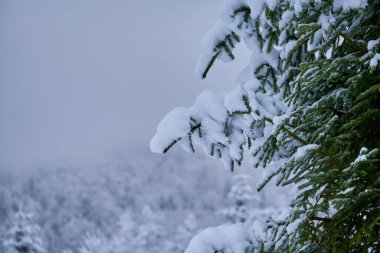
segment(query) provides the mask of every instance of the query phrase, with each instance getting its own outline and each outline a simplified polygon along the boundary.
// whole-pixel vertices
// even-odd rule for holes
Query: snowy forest
[[[198,253],[357,252],[380,253],[380,0],[271,0],[175,1],[127,3],[114,0],[105,2],[69,1],[65,3],[52,2],[41,8],[32,3],[2,2],[3,28],[6,35],[2,41],[5,58],[0,63],[0,78],[3,104],[1,114],[3,138],[0,175],[0,253],[126,253],[133,252]],[[186,63],[192,59],[195,63],[195,78],[189,77]],[[197,59],[193,58],[194,43],[201,44]],[[31,40],[30,44],[17,38],[24,36]],[[197,35],[204,33],[202,41]]]
[[[2,243],[1,252],[66,252],[92,253],[129,252],[184,252],[191,238],[202,229],[211,226],[254,219],[249,210],[257,210],[254,215],[262,217],[286,209],[288,194],[274,191],[261,195],[255,194],[253,186],[255,179],[252,175],[242,172],[232,177],[215,163],[201,157],[189,157],[179,152],[168,159],[150,154],[141,150],[139,154],[144,153],[145,159],[138,160],[120,156],[116,161],[93,168],[82,169],[74,167],[68,168],[46,169],[25,175],[2,173],[0,184],[0,198],[1,202],[0,217],[0,236]]]
[[[263,217],[272,213],[278,213],[286,207],[288,194],[271,190],[262,195],[256,195],[252,186],[255,179],[243,171],[233,177],[213,163],[200,157],[189,157],[179,153],[171,158],[165,159],[152,155],[145,151],[144,160],[134,157],[117,158],[118,162],[108,163],[98,167],[85,169],[73,167],[42,170],[25,175],[10,174],[1,173],[0,196],[1,201],[0,218],[2,245],[2,252],[25,252],[20,247],[25,247],[26,252],[78,252],[82,253],[131,252],[183,252],[192,237],[204,228],[225,223],[243,221],[254,218],[249,210],[257,210],[256,215]]]
[[[223,202],[221,195],[214,191],[211,203],[207,197],[198,201],[186,201],[190,199],[194,200],[198,192],[194,193],[189,189],[203,189],[210,183],[215,186],[215,191],[223,192],[227,190],[223,182],[206,178],[203,170],[207,164],[200,162],[195,170],[186,165],[181,165],[181,170],[177,170],[184,158],[165,160],[156,158],[148,161],[139,161],[121,160],[119,164],[107,164],[102,167],[84,170],[79,168],[59,168],[55,170],[42,171],[25,177],[21,180],[19,175],[9,176],[2,175],[1,189],[1,214],[3,250],[7,252],[18,252],[10,249],[22,246],[30,248],[27,252],[128,252],[132,250],[136,252],[153,252],[156,247],[165,247],[169,253],[169,247],[173,247],[172,252],[183,249],[189,236],[197,230],[202,215],[213,210]],[[181,179],[180,175],[186,175],[187,180]],[[169,238],[168,233],[173,241],[163,239]],[[156,173],[161,170],[165,173]],[[193,172],[194,176],[188,177]]]

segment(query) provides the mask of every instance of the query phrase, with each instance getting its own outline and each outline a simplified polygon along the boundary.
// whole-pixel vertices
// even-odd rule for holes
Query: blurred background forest
[[[286,193],[277,191],[273,188],[259,194],[254,191],[255,178],[252,173],[242,170],[233,176],[216,162],[200,156],[191,156],[180,152],[164,157],[142,152],[137,152],[142,159],[130,158],[123,156],[115,157],[111,162],[91,168],[83,169],[75,167],[61,167],[54,169],[42,169],[29,173],[0,173],[0,238],[5,242],[13,239],[13,229],[28,230],[27,236],[36,244],[41,240],[41,248],[48,252],[132,252],[154,252],[159,249],[165,252],[183,252],[192,237],[204,228],[230,222],[244,221],[253,215],[265,217],[283,210],[288,200]],[[256,210],[248,214],[248,208]]]

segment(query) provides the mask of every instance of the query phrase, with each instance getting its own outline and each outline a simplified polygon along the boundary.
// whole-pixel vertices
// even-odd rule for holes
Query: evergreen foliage
[[[380,0],[355,0],[351,1],[335,0],[288,0],[284,1],[258,0],[235,0],[226,2],[219,22],[206,38],[197,71],[201,78],[205,78],[215,60],[234,60],[232,48],[242,39],[252,53],[252,59],[248,67],[242,72],[239,84],[235,91],[225,95],[203,92],[191,108],[178,108],[169,113],[158,126],[157,133],[151,141],[151,151],[166,153],[174,144],[179,143],[188,151],[194,151],[196,146],[200,146],[207,155],[219,157],[227,168],[233,170],[235,165],[240,165],[244,157],[248,157],[253,167],[264,168],[264,177],[257,190],[261,190],[273,177],[280,186],[297,184],[300,192],[291,204],[291,211],[285,220],[268,219],[268,230],[272,237],[255,239],[242,248],[247,252],[367,252],[378,252],[380,245],[380,136],[380,66]],[[210,248],[210,252],[224,252],[225,248]]]

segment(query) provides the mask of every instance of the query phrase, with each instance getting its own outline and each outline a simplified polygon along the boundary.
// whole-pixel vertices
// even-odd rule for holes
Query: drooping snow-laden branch
[[[265,250],[282,248],[294,252],[308,248],[321,248],[337,243],[351,247],[364,247],[354,242],[346,243],[354,236],[363,239],[369,225],[367,211],[372,209],[380,195],[374,190],[378,185],[367,170],[379,177],[378,164],[380,107],[379,102],[379,71],[380,4],[378,0],[324,1],[288,0],[284,1],[262,0],[237,0],[225,2],[220,19],[215,26],[205,37],[196,72],[199,77],[205,78],[216,61],[232,61],[234,57],[233,50],[238,42],[243,42],[252,53],[249,65],[242,72],[235,90],[224,95],[206,91],[199,95],[191,108],[175,108],[160,123],[150,144],[152,152],[165,153],[175,144],[180,144],[186,151],[194,152],[198,147],[206,154],[220,159],[226,168],[232,170],[247,157],[253,167],[265,168],[258,189],[262,189],[270,180],[275,178],[277,185],[297,184],[300,192],[291,205],[292,210],[287,219],[278,226],[281,232],[276,232],[271,243]],[[333,232],[314,217],[328,217],[335,226],[343,226],[349,212],[351,232],[346,231],[339,237],[331,237]],[[356,163],[357,155],[364,152],[369,158]],[[368,245],[375,245],[379,240],[368,239]],[[351,203],[362,203],[352,212]],[[324,197],[315,201],[321,190]]]

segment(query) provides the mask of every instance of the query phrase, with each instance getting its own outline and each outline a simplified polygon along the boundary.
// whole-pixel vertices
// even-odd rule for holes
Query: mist
[[[147,150],[148,144],[155,131],[156,126],[166,113],[177,106],[190,106],[201,91],[205,89],[222,92],[232,89],[235,78],[242,66],[249,61],[243,47],[237,50],[237,61],[229,64],[217,64],[206,80],[200,80],[195,76],[194,71],[202,38],[217,18],[220,1],[213,0],[205,1],[196,0],[132,1],[73,0],[59,1],[43,0],[29,1],[23,0],[19,1],[3,0],[0,4],[0,131],[0,170],[30,169],[37,167],[53,167],[68,163],[83,166],[93,166],[121,151],[138,148]]]

